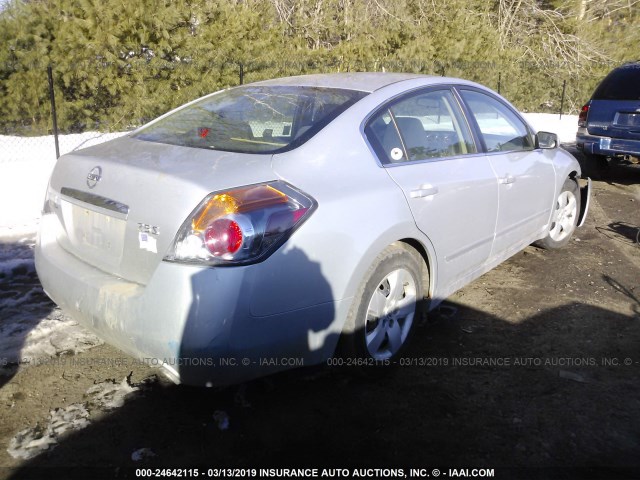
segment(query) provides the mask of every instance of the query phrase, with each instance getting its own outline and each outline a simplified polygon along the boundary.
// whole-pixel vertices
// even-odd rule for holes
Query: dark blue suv
[[[585,154],[585,161],[583,175],[598,176],[603,166],[607,166],[609,161],[613,162],[638,164],[640,155],[640,61],[623,65],[610,72],[596,89],[588,103],[582,107],[579,117],[579,126],[576,138],[577,148]]]

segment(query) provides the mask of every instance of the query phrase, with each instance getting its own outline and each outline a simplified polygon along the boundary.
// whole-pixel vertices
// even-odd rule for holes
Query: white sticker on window
[[[397,161],[403,158],[403,153],[402,149],[396,147],[391,150],[390,155],[392,160]]]

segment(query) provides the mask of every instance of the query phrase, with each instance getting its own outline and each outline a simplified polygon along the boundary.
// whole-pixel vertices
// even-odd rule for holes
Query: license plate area
[[[78,204],[62,198],[60,204],[67,239],[71,247],[77,255],[83,259],[95,264],[101,264],[118,265],[122,259],[126,229],[126,220],[110,213],[106,210]]]

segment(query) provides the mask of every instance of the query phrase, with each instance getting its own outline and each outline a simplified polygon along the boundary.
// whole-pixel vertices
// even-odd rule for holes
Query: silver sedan
[[[36,267],[45,291],[66,312],[113,345],[153,365],[161,365],[175,381],[197,385],[226,385],[297,366],[319,364],[335,357],[356,364],[390,364],[401,355],[419,318],[454,292],[535,241],[547,249],[565,246],[586,215],[589,181],[581,188],[578,161],[559,147],[555,134],[535,131],[505,99],[481,85],[458,79],[394,73],[356,73],[302,76],[265,81],[217,92],[180,107],[122,138],[60,157],[49,182],[36,252]]]

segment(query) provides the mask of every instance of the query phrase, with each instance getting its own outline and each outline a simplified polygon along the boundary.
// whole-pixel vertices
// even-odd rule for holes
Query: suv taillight
[[[587,118],[589,110],[589,104],[585,104],[581,109],[580,114],[579,112],[578,126],[581,127],[586,127],[587,125]]]
[[[239,265],[253,263],[264,260],[285,242],[288,237],[309,217],[315,208],[316,202],[310,197],[281,180],[212,193],[207,196],[187,219],[178,232],[169,253],[164,259],[168,261],[206,265]]]

